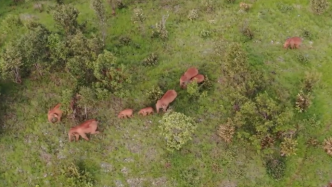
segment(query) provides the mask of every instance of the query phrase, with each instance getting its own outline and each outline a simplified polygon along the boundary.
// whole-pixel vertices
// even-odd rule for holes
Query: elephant
[[[118,114],[118,118],[133,117],[133,109],[126,109],[122,111]]]
[[[191,80],[190,79],[198,74],[198,69],[194,67],[192,67],[188,69],[187,70],[181,77],[180,80],[180,86],[181,88],[185,88],[187,83]]]
[[[78,141],[80,136],[84,139],[88,141],[89,141],[89,138],[85,135],[88,134],[98,134],[101,132],[97,131],[98,123],[99,123],[98,121],[94,119],[90,119],[79,125],[71,128],[68,133],[69,141],[72,141],[73,136],[75,137],[75,141]]]
[[[190,82],[195,81],[198,83],[202,83],[205,79],[204,75],[200,74],[199,74],[195,76],[190,80]]]
[[[157,113],[159,113],[159,109],[162,108],[165,113],[167,109],[167,108],[170,103],[174,101],[177,96],[177,94],[175,90],[168,90],[163,96],[162,98],[157,101],[156,105],[156,109]]]
[[[137,113],[140,115],[146,116],[147,115],[155,113],[154,112],[153,108],[151,107],[147,107],[142,109]]]
[[[62,116],[62,112],[63,114],[62,110],[60,110],[61,103],[58,104],[53,108],[48,111],[48,121],[51,123],[55,123],[60,121]]]
[[[292,48],[290,49],[299,48],[300,44],[301,46],[302,40],[300,37],[290,37],[292,38],[288,38],[285,42],[283,46],[285,48],[290,48],[288,47]]]

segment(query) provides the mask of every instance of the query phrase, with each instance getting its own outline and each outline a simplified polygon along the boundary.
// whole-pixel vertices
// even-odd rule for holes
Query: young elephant
[[[118,114],[118,118],[133,117],[133,109],[126,109],[122,111]]]
[[[147,107],[142,109],[137,113],[140,115],[146,116],[147,115],[155,113],[154,112],[153,108],[151,107]]]
[[[286,48],[290,48],[288,47],[292,48],[290,49],[299,48],[300,44],[301,46],[302,40],[300,37],[290,37],[292,38],[288,38],[285,42],[283,47]]]
[[[170,103],[174,101],[177,96],[177,94],[175,90],[168,90],[164,95],[162,98],[157,101],[156,106],[157,113],[159,113],[159,109],[162,108],[165,113],[167,109],[167,108]]]
[[[86,134],[97,134],[101,132],[97,131],[98,124],[99,122],[94,119],[90,119],[92,120],[88,120],[81,124],[77,126],[71,128],[68,133],[69,141],[72,141],[72,138],[75,137],[75,141],[78,141],[80,136],[84,139],[88,141],[89,141],[88,136],[87,138]]]
[[[62,114],[63,113],[60,109],[61,103],[58,104],[53,108],[48,111],[48,121],[51,123],[59,122],[61,120]]]
[[[205,79],[204,75],[200,74],[199,74],[195,76],[190,80],[190,82],[195,81],[198,83],[202,83]]]
[[[198,74],[198,72],[197,68],[193,67],[192,67],[188,69],[187,70],[181,77],[180,80],[180,86],[181,88],[185,88],[186,84],[190,81],[190,79]]]

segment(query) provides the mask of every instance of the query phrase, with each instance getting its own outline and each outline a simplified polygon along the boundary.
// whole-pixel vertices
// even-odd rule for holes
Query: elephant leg
[[[79,133],[82,138],[88,141],[89,141],[89,139],[84,132],[81,132]]]

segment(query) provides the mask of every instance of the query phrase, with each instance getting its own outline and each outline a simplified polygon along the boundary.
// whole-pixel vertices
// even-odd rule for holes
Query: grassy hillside
[[[327,184],[332,175],[332,157],[325,153],[321,143],[332,134],[330,109],[332,102],[329,97],[332,93],[331,36],[331,5],[324,14],[318,15],[313,13],[308,0],[247,0],[253,6],[247,11],[240,9],[238,0],[233,3],[214,0],[173,1],[169,0],[152,1],[148,0],[129,1],[123,0],[126,8],[116,9],[116,16],[112,16],[112,8],[105,2],[107,22],[107,36],[105,49],[113,53],[119,63],[125,66],[130,75],[131,82],[124,84],[120,94],[110,94],[102,98],[96,98],[89,104],[88,114],[81,119],[72,120],[66,115],[60,123],[52,124],[47,121],[47,110],[64,100],[64,90],[74,90],[78,84],[76,79],[64,70],[46,72],[41,79],[31,76],[24,78],[21,85],[13,83],[6,79],[2,80],[1,87],[0,182],[1,186],[86,186],[115,187],[126,186],[162,186],[247,187],[322,186]],[[232,107],[224,76],[225,55],[234,42],[239,45],[247,57],[247,64],[256,71],[272,77],[271,86],[261,92],[270,94],[274,98],[281,96],[286,99],[275,100],[293,108],[305,73],[317,71],[323,76],[312,92],[312,105],[303,114],[293,109],[294,117],[291,126],[296,128],[297,151],[295,155],[283,157],[277,167],[286,166],[283,176],[277,180],[270,176],[267,162],[270,158],[279,157],[279,147],[270,148],[271,154],[262,150],[258,151],[252,144],[235,136],[231,143],[225,143],[217,134],[217,129],[233,114],[228,110]],[[161,120],[164,113],[143,117],[136,115],[139,109],[156,104],[148,99],[147,92],[158,85],[163,92],[174,88],[179,95],[171,105],[171,110],[182,113],[194,119],[197,124],[197,128],[192,138],[179,151],[169,152],[166,148],[166,141],[160,133]],[[18,15],[22,20],[33,19],[46,27],[49,31],[61,33],[52,16],[53,1],[42,1],[45,11],[39,12],[33,8],[35,0],[15,5],[8,0],[2,0],[0,4],[0,22],[10,15]],[[212,84],[211,89],[202,88],[199,97],[190,97],[186,90],[180,89],[179,78],[191,66],[196,66],[201,74],[207,75]],[[99,32],[98,20],[92,6],[91,1],[82,0],[72,1],[67,0],[65,4],[71,4],[79,10],[78,24],[86,23],[84,35],[91,37]],[[68,129],[92,117],[100,120],[99,128],[102,133],[90,136],[90,141],[68,142]],[[167,15],[166,28],[169,36],[166,40],[151,37],[157,22]],[[302,46],[295,50],[287,50],[282,47],[285,40],[293,36],[299,36],[303,38]],[[117,114],[124,108],[133,108],[136,112],[132,119],[118,119]],[[0,36],[0,48],[5,50],[15,33]],[[155,66],[144,66],[142,62],[152,53],[159,57]],[[135,11],[140,8],[145,20],[134,22]],[[317,140],[317,146],[312,146],[307,143],[311,139]],[[241,30],[249,29],[253,36],[243,34]]]

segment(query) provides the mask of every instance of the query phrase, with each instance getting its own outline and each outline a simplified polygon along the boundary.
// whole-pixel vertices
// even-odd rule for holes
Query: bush
[[[331,137],[326,139],[325,139],[323,143],[323,147],[325,151],[328,155],[332,156],[332,138]]]
[[[278,8],[280,12],[284,13],[288,12],[293,11],[294,7],[291,5],[286,4],[282,3],[277,3],[277,8]]]
[[[161,135],[165,138],[167,145],[167,150],[172,151],[181,149],[182,146],[187,142],[192,139],[192,136],[194,132],[197,127],[193,119],[181,113],[175,112],[167,112],[163,117],[161,121]]]
[[[245,22],[242,26],[240,31],[241,31],[242,34],[250,40],[252,40],[254,38],[254,34],[253,30],[249,27],[247,22]]]
[[[240,8],[245,11],[249,11],[252,6],[252,5],[247,3],[241,2],[240,4]]]
[[[297,55],[297,60],[301,63],[308,63],[309,62],[309,58],[308,55],[300,54]]]
[[[71,109],[70,108],[70,104],[73,97],[73,91],[70,89],[63,89],[62,91],[61,102],[61,106],[62,104],[61,108],[65,114],[68,114],[69,113]]]
[[[281,149],[281,156],[287,156],[296,155],[296,153],[295,152],[297,151],[296,147],[297,145],[297,141],[293,139],[289,138],[285,138],[283,142],[282,142],[280,147]]]
[[[163,16],[160,22],[156,23],[154,28],[152,32],[152,38],[160,38],[164,40],[166,40],[168,37],[168,32],[166,28],[166,22],[169,15],[163,15]]]
[[[317,14],[321,14],[325,12],[328,7],[328,3],[327,0],[312,0],[310,1],[311,5],[311,8],[313,12]]]
[[[218,136],[220,136],[226,143],[230,143],[232,140],[235,130],[234,125],[233,127],[233,122],[229,117],[228,120],[226,124],[222,125],[220,125],[218,130],[217,132]]]
[[[204,29],[200,31],[200,37],[205,38],[207,38],[211,36],[211,31],[209,30]]]
[[[164,92],[161,90],[159,86],[156,86],[146,92],[147,97],[150,103],[154,103],[163,96]]]
[[[300,91],[297,96],[295,106],[296,104],[296,108],[299,112],[303,112],[305,111],[310,107],[311,103],[311,97],[310,93],[306,94],[302,92],[304,91]]]
[[[158,56],[154,53],[151,53],[148,57],[144,59],[142,63],[144,67],[145,66],[152,66],[156,65],[158,60]]]
[[[187,89],[186,89],[188,94],[192,97],[196,97],[199,96],[199,88],[197,82],[193,81],[187,84]]]
[[[302,85],[303,90],[307,92],[311,92],[312,90],[315,86],[320,80],[321,76],[321,73],[320,73],[316,71],[311,71],[309,72],[305,72],[305,77],[303,81],[302,80],[303,87]]]
[[[203,9],[204,10],[208,12],[210,12],[214,11],[214,10],[216,6],[216,0],[204,0],[201,2],[201,6]]]
[[[194,21],[195,20],[199,17],[198,12],[198,10],[196,9],[192,9],[191,11],[190,9],[188,16],[187,17],[190,21]]]
[[[94,87],[102,90],[105,89],[113,93],[118,92],[123,88],[123,84],[130,81],[129,75],[125,74],[124,70],[125,68],[122,64],[118,64],[117,62],[117,58],[110,52],[105,50],[103,54],[99,54],[97,59],[93,64],[93,73],[98,82],[94,83]]]
[[[228,3],[235,3],[236,0],[225,0],[227,4]]]
[[[308,38],[306,39],[312,40],[314,38],[314,34],[310,31],[305,29],[303,29],[301,35],[303,38]]]
[[[199,173],[198,169],[194,168],[195,167],[191,167],[189,168],[188,168],[184,170],[182,170],[180,174],[180,178],[184,180],[186,183],[186,185],[191,186],[198,186],[198,185],[200,181]]]
[[[316,147],[319,145],[319,141],[315,138],[309,138],[309,140],[305,143],[309,146]]]
[[[68,165],[70,166],[64,166],[61,170],[61,175],[63,176],[67,179],[66,182],[66,186],[71,187],[78,187],[76,186],[85,187],[92,187],[94,182],[94,181],[90,173],[84,170],[80,170],[75,164],[72,163]]]
[[[282,178],[284,175],[286,166],[285,164],[285,160],[282,158],[275,158],[268,160],[266,163],[266,167],[268,175],[277,180]]]
[[[132,21],[135,23],[144,23],[142,22],[146,19],[142,9],[140,8],[135,8],[133,11]]]

